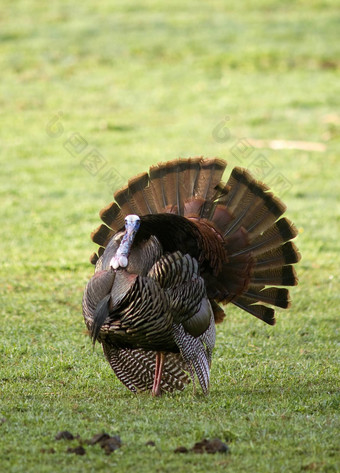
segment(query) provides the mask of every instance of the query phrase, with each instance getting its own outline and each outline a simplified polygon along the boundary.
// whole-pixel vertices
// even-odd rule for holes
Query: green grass
[[[272,0],[189,2],[132,1],[95,3],[85,0],[75,8],[70,2],[2,1],[0,20],[0,55],[1,229],[0,417],[7,419],[0,426],[0,472],[99,472],[109,471],[170,472],[262,472],[339,471],[339,322],[340,207],[339,202],[339,20],[335,0],[281,2]],[[229,167],[242,164],[255,171],[254,160],[262,153],[271,167],[268,183],[280,172],[289,182],[287,189],[275,188],[289,206],[288,215],[300,230],[298,245],[304,257],[298,267],[300,285],[292,290],[293,306],[288,312],[281,311],[274,329],[230,306],[226,322],[219,328],[209,397],[193,396],[191,389],[155,400],[146,395],[132,395],[116,380],[97,345],[94,353],[85,332],[80,308],[83,288],[93,271],[87,259],[94,249],[88,234],[99,224],[98,211],[111,200],[112,192],[131,176],[148,168],[153,162],[192,155],[220,156],[229,162]],[[66,455],[68,441],[54,441],[55,433],[66,429],[86,439],[103,430],[122,436],[123,448],[106,457],[99,447],[86,447],[86,456]],[[231,152],[241,138],[262,140],[283,139],[325,143],[327,152],[257,149],[240,161]],[[179,444],[189,447],[203,438],[221,437],[230,443],[231,455],[177,455],[172,452]],[[83,166],[87,153],[100,153],[104,167],[94,176]],[[72,154],[66,149],[74,132],[88,146]],[[216,140],[214,131],[227,116],[228,139]],[[61,111],[59,126],[50,122]],[[151,439],[157,447],[144,446]],[[57,453],[45,453],[52,447]]]

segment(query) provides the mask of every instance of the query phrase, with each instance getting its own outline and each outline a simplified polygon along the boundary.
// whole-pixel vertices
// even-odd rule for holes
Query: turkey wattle
[[[225,313],[219,304],[232,303],[269,324],[275,324],[274,307],[288,308],[290,303],[288,290],[279,286],[297,285],[297,278],[292,265],[300,260],[300,254],[291,239],[297,237],[297,230],[287,218],[280,218],[286,209],[285,205],[271,193],[266,185],[255,180],[246,169],[234,168],[227,182],[220,181],[227,163],[221,159],[197,157],[172,161],[152,166],[149,171],[129,180],[128,185],[115,193],[115,201],[99,212],[103,223],[92,235],[92,240],[100,246],[98,253],[91,256],[91,262],[96,265],[94,275],[86,286],[83,299],[83,314],[94,343],[97,339],[102,344],[104,353],[116,375],[132,391],[152,390],[153,396],[165,391],[182,390],[196,376],[204,393],[208,393],[210,368],[215,339],[215,324],[223,320]]]

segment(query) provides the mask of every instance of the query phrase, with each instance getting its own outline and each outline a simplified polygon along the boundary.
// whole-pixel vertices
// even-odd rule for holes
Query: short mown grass
[[[31,0],[2,1],[0,24],[1,80],[0,84],[1,196],[1,249],[0,435],[0,472],[95,472],[113,471],[196,472],[219,471],[242,472],[334,472],[339,470],[339,307],[340,303],[339,182],[339,49],[336,1],[324,0],[284,2],[264,0],[163,3],[156,0],[96,3],[85,0],[77,7],[66,1],[45,3]],[[93,270],[87,259],[94,249],[88,234],[99,224],[98,211],[112,199],[112,192],[130,177],[156,162],[191,155],[219,156],[229,161],[229,167],[244,165],[271,184],[288,205],[288,215],[301,231],[297,242],[303,257],[297,268],[301,284],[292,290],[293,305],[289,311],[279,311],[277,326],[269,327],[247,314],[228,306],[226,322],[219,327],[209,396],[193,395],[192,389],[153,400],[148,394],[134,395],[116,380],[97,345],[93,352],[81,315],[81,293]],[[65,453],[79,442],[53,439],[62,429],[86,439],[101,431],[121,435],[123,447],[107,457],[99,446],[87,447],[83,457]],[[218,437],[230,444],[230,455],[175,454],[173,449],[182,445],[190,448],[197,440]],[[286,149],[250,148],[250,139],[299,141],[325,144],[325,152]],[[100,170],[90,166],[90,158],[96,157]]]

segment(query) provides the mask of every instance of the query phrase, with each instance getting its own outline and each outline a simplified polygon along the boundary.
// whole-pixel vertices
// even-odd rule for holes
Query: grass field
[[[339,472],[339,320],[340,210],[339,19],[336,0],[284,1],[264,0],[195,2],[123,1],[82,2],[75,8],[70,2],[4,1],[0,8],[0,47],[1,237],[0,448],[0,471],[7,472],[203,472]],[[301,231],[297,242],[303,257],[298,269],[301,284],[292,290],[293,304],[289,311],[281,311],[274,329],[230,306],[226,322],[219,328],[209,397],[193,396],[192,390],[154,400],[148,395],[132,395],[115,379],[98,346],[93,351],[82,320],[81,301],[83,289],[93,270],[87,259],[94,249],[88,234],[99,225],[98,211],[111,200],[112,192],[132,176],[158,161],[195,155],[218,156],[229,161],[229,170],[235,165],[245,166],[271,184],[288,206],[288,215]],[[87,447],[84,457],[64,453],[80,442],[53,439],[62,429],[86,439],[101,431],[121,435],[123,447],[107,457],[98,446]],[[231,455],[174,454],[172,450],[181,445],[189,447],[203,438],[218,437],[229,442]],[[289,149],[290,140],[311,144],[314,150]],[[270,149],[270,140],[284,140],[283,149]]]

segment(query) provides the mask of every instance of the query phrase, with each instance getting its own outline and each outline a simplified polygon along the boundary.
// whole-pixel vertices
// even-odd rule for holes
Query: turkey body
[[[90,260],[96,265],[94,275],[86,286],[83,299],[83,315],[94,342],[98,340],[102,344],[104,353],[116,375],[132,391],[152,390],[154,396],[166,391],[182,390],[192,380],[197,379],[204,393],[208,392],[212,354],[215,343],[215,324],[223,320],[225,313],[219,304],[232,303],[270,324],[275,324],[274,306],[287,308],[290,303],[287,289],[275,286],[296,285],[297,279],[292,265],[301,257],[291,240],[298,234],[293,224],[281,216],[286,207],[264,185],[254,180],[245,169],[235,168],[226,184],[220,181],[227,163],[219,159],[206,159],[199,157],[172,161],[151,167],[149,172],[131,179],[126,187],[115,192],[115,201],[100,212],[103,223],[91,236],[101,248]]]

